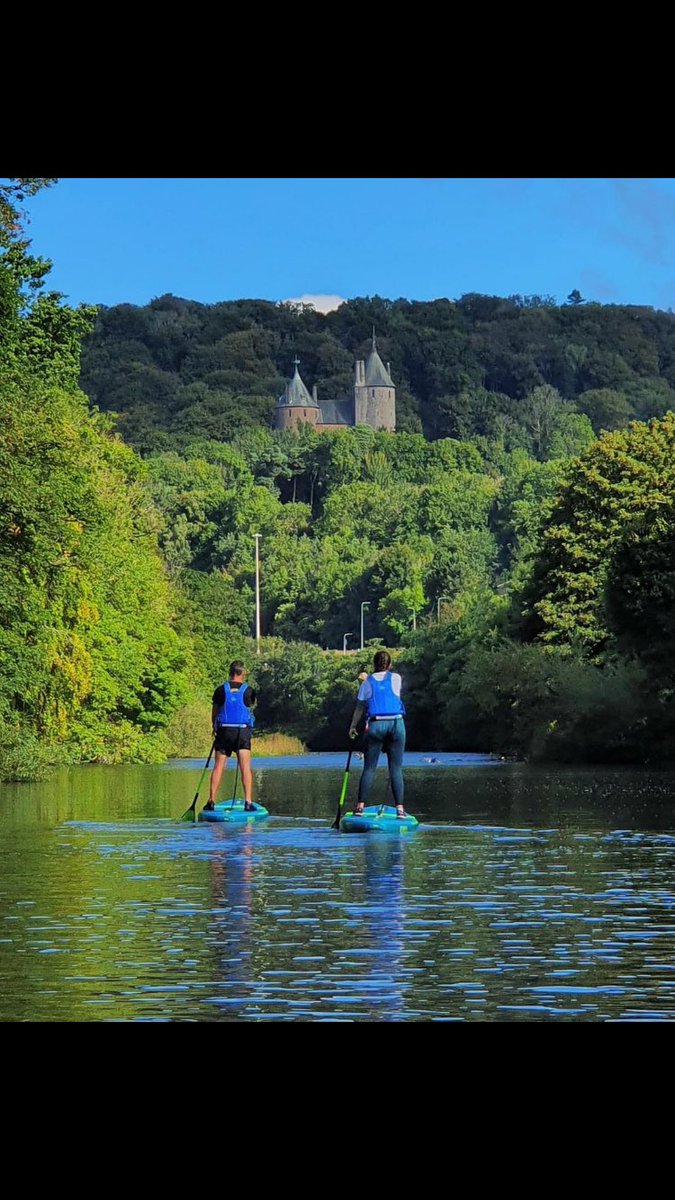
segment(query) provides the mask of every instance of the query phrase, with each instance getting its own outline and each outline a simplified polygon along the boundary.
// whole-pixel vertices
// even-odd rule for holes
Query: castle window
[[[375,389],[371,389],[371,397],[373,397],[374,399],[375,393]]]

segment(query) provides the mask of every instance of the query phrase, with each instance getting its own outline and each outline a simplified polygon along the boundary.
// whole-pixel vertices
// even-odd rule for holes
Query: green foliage
[[[636,655],[648,669],[657,686],[670,689],[675,681],[675,498],[665,504],[660,496],[658,502],[628,523],[608,565],[605,599],[609,625],[624,652]]]
[[[19,370],[39,374],[42,383],[71,388],[76,385],[80,369],[81,338],[90,330],[96,315],[95,308],[82,305],[75,310],[65,306],[58,292],[41,292],[52,263],[29,253],[30,241],[23,236],[22,222],[27,218],[18,207],[18,203],[56,181],[50,179],[16,179],[0,187],[0,369],[3,375]]]
[[[163,518],[159,538],[165,560],[173,575],[193,563],[206,568],[212,565],[214,545],[228,507],[228,502],[235,494],[235,489],[226,490],[220,466],[197,459],[183,459],[174,451],[151,457],[147,462],[147,477],[150,493]]]
[[[209,701],[213,688],[224,681],[229,664],[234,658],[245,657],[250,653],[249,637],[252,630],[253,593],[248,585],[239,587],[231,577],[222,571],[203,572],[187,569],[178,576],[179,591],[176,599],[178,612],[177,627],[183,642],[194,647],[195,676]]]
[[[97,410],[77,388],[81,345],[94,313],[43,290],[50,263],[30,255],[18,205],[52,180],[11,180],[0,187],[0,767],[6,778],[33,778],[51,762],[150,760],[207,749],[211,694],[234,657],[243,658],[259,691],[258,728],[294,736],[314,749],[344,746],[360,669],[371,666],[373,642],[404,644],[395,661],[404,674],[410,746],[492,750],[535,759],[634,761],[668,755],[675,727],[675,318],[671,313],[586,302],[576,290],[560,308],[547,297],[465,295],[455,302],[357,299],[324,316],[307,307],[245,300],[207,306],[165,295],[142,308],[126,305],[100,310],[83,355],[81,381]],[[269,424],[293,355],[301,355],[305,377],[329,401],[350,389],[352,362],[368,353],[371,324],[397,384],[397,435],[362,426],[319,435],[311,426],[275,434]],[[262,654],[251,639],[254,623],[254,534],[261,534]],[[357,646],[364,601],[367,653],[342,655],[329,647]]]
[[[613,554],[637,523],[671,506],[675,495],[675,414],[669,414],[662,420],[654,420],[646,424],[633,423],[628,430],[605,435],[586,453],[566,466],[541,542],[533,575],[525,597],[527,617],[523,631],[527,637],[537,637],[546,643],[564,645],[578,640],[592,652],[599,653],[609,640],[604,588]]]
[[[44,779],[49,773],[49,757],[44,741],[33,732],[26,722],[17,721],[13,724],[4,724],[0,732],[0,781],[25,782]]]
[[[578,410],[589,418],[596,434],[624,427],[628,424],[633,410],[628,395],[611,389],[607,388],[585,391],[577,397],[576,403]]]
[[[506,644],[490,649],[475,646],[468,656],[459,683],[459,691],[473,706],[483,729],[487,748],[535,761],[551,760],[572,762],[591,761],[627,762],[643,759],[648,743],[645,726],[645,675],[636,665],[618,660],[600,667],[579,656],[531,645]]]
[[[589,436],[588,417],[595,432],[624,426],[629,419],[661,416],[675,405],[675,320],[673,314],[642,307],[573,302],[557,307],[548,297],[494,297],[469,294],[457,300],[417,301],[356,298],[325,316],[307,307],[246,300],[204,305],[167,295],[143,307],[124,305],[100,310],[96,327],[84,346],[82,386],[99,407],[121,413],[124,436],[142,451],[182,448],[196,438],[236,441],[269,424],[296,351],[306,380],[317,385],[320,399],[330,401],[350,392],[354,358],[367,355],[372,324],[376,324],[380,354],[390,365],[397,387],[397,425],[404,438],[419,436],[467,441],[478,437],[502,443],[507,451],[523,448],[539,460],[583,450]],[[338,452],[327,481],[330,487],[362,477]],[[379,450],[376,434],[369,449]]]
[[[0,712],[9,719],[16,713],[48,743],[70,743],[84,759],[114,760],[128,751],[137,758],[161,753],[161,732],[185,694],[188,651],[181,646],[173,627],[173,604],[154,535],[155,519],[139,482],[139,464],[133,452],[109,434],[102,419],[88,414],[84,396],[52,388],[45,390],[32,376],[19,376],[0,384],[0,551]]]
[[[373,661],[371,654],[365,651],[362,657],[322,651],[319,647],[303,642],[285,643],[275,639],[264,639],[260,658],[252,666],[251,676],[259,690],[259,701],[255,718],[264,729],[281,730],[300,738],[312,751],[347,746],[347,733],[358,687],[358,673]]]
[[[170,748],[169,754],[173,757],[202,757],[206,760],[212,736],[211,703],[205,699],[199,699],[190,702],[178,709],[166,729],[166,733]]]
[[[578,646],[565,653],[539,645],[520,645],[509,638],[505,599],[485,596],[467,607],[460,619],[423,630],[398,660],[404,678],[410,745],[455,750],[481,750],[533,761],[596,762],[629,762],[669,753],[668,736],[674,733],[670,697],[654,695],[644,666],[616,655],[600,665],[587,660]]]

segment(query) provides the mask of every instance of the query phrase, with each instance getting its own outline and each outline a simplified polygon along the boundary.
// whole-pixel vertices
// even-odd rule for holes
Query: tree
[[[624,651],[635,654],[648,666],[651,676],[669,684],[671,689],[675,683],[675,497],[660,496],[637,517],[628,521],[614,549],[607,570],[606,597],[608,622]]]
[[[187,693],[190,652],[174,631],[172,597],[157,547],[152,510],[144,495],[136,455],[109,433],[109,422],[88,414],[84,396],[42,386],[28,374],[0,386],[0,510],[6,515],[0,527],[0,715],[4,726],[20,737],[24,724],[42,735],[43,748],[65,746],[69,754],[89,760],[160,756],[167,747],[160,734]]]
[[[675,494],[675,414],[668,414],[665,418],[644,424],[634,423],[626,430],[605,435],[579,458],[567,464],[541,542],[525,601],[528,614],[524,628],[526,637],[536,637],[549,644],[569,645],[578,640],[590,653],[600,653],[609,640],[605,599],[605,585],[612,556],[633,525],[651,513],[670,505]]]
[[[626,426],[632,414],[631,402],[627,394],[607,388],[602,389],[592,389],[581,393],[576,399],[576,405],[580,412],[586,415],[590,420],[596,435],[603,431],[612,431]]]
[[[50,263],[31,256],[16,217],[15,202],[50,181],[19,181],[0,193],[0,731],[2,773],[25,778],[28,772],[19,747],[28,743],[39,755],[83,760],[162,757],[169,745],[163,731],[189,689],[191,647],[180,640],[173,626],[173,598],[158,550],[155,513],[143,489],[140,464],[134,453],[112,434],[110,419],[88,411],[86,397],[76,389],[82,334],[94,317],[91,308],[69,309],[57,293],[40,294]]]
[[[56,183],[56,178],[40,178],[26,179],[11,178],[7,184],[0,184],[0,237],[8,241],[17,239],[22,226],[22,221],[27,220],[27,214],[18,207],[23,200],[34,196],[41,190]]]
[[[0,186],[0,366],[5,374],[19,369],[30,370],[56,386],[75,387],[79,373],[81,337],[90,329],[96,311],[93,307],[82,305],[75,309],[64,306],[60,292],[43,293],[42,289],[52,264],[47,260],[29,254],[30,241],[22,236],[22,215],[17,203],[56,181],[49,179],[22,179]]]

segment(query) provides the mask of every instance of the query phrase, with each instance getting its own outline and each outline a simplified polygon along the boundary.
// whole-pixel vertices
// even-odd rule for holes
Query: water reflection
[[[404,884],[404,854],[400,839],[385,835],[381,838],[365,835],[355,852],[362,858],[362,890],[358,901],[344,903],[343,909],[346,919],[345,936],[352,934],[358,945],[344,947],[336,954],[338,969],[341,974],[352,965],[360,972],[367,968],[367,977],[348,978],[345,982],[346,991],[335,998],[340,1003],[353,1003],[369,1016],[390,1020],[401,1019],[405,1010],[405,977],[403,973],[403,959],[406,953],[404,934],[405,889]]]
[[[672,1020],[675,1015],[675,837],[672,800],[675,775],[668,772],[530,769],[510,766],[497,770],[430,767],[409,772],[410,807],[426,822],[413,835],[344,835],[331,831],[341,770],[261,771],[260,800],[275,814],[262,826],[181,825],[177,820],[193,793],[199,770],[132,767],[68,771],[38,787],[0,789],[0,1020],[538,1020]]]
[[[225,988],[229,985],[241,990],[251,967],[250,961],[253,956],[252,932],[253,926],[254,874],[255,859],[253,836],[254,826],[243,826],[237,838],[227,837],[227,830],[214,828],[214,841],[218,849],[210,860],[210,903],[209,926],[214,950],[215,980],[218,985]],[[238,1005],[239,1001],[227,995],[213,998],[212,1003]]]

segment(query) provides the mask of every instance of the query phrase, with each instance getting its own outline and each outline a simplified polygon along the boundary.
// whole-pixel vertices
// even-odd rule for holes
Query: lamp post
[[[413,620],[413,631],[416,631],[416,611],[413,609],[411,609]]]
[[[350,633],[345,633],[343,636],[343,653],[347,653],[347,639],[354,635]]]
[[[362,602],[360,607],[361,609],[361,615],[360,638],[360,649],[363,650],[364,648],[364,608],[369,606],[369,602]]]
[[[440,623],[440,606],[442,601],[451,599],[452,598],[446,595],[437,597],[437,623],[441,624]]]
[[[255,540],[255,564],[256,586],[256,653],[260,655],[260,638],[261,634],[260,627],[260,589],[259,566],[259,545],[260,533],[254,534]]]

